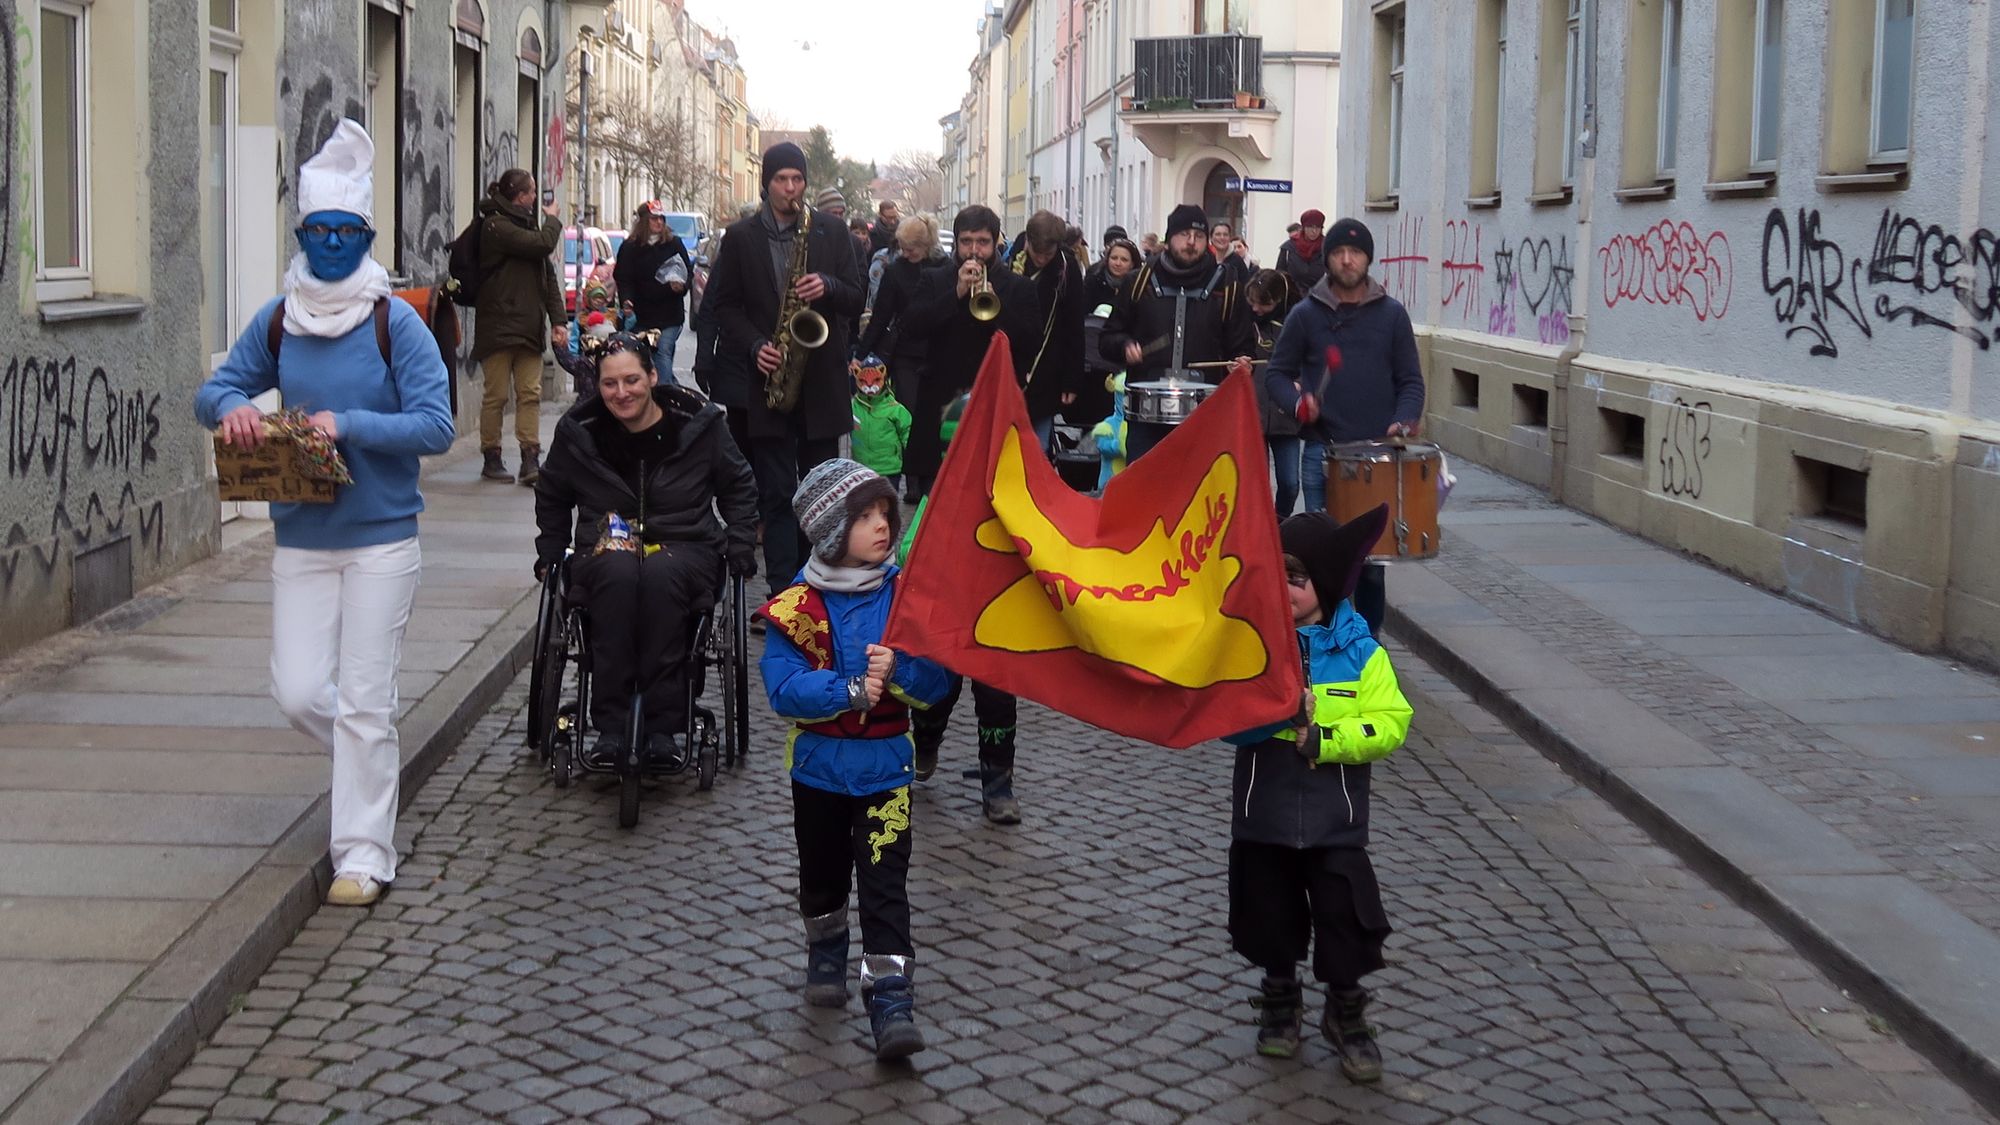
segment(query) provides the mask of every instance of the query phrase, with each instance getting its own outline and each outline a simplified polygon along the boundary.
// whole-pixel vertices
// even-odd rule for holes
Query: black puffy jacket
[[[655,388],[654,398],[680,425],[670,451],[662,460],[644,464],[644,541],[651,543],[683,542],[705,544],[731,558],[754,557],[757,539],[757,496],[752,471],[727,430],[724,410],[680,385]],[[536,557],[541,564],[559,560],[572,541],[580,553],[595,545],[603,515],[612,510],[629,519],[639,510],[641,481],[621,474],[601,450],[611,427],[622,426],[599,397],[583,400],[559,421],[536,487]]]

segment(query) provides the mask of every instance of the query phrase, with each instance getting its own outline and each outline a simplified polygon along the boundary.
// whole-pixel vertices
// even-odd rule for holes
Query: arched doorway
[[[1241,172],[1226,162],[1218,160],[1210,167],[1203,182],[1202,193],[1202,207],[1211,224],[1228,221],[1233,231],[1243,231],[1244,195],[1241,189]]]

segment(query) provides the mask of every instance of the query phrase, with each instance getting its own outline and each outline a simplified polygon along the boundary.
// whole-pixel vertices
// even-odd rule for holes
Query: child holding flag
[[[1381,1078],[1381,1056],[1364,1014],[1371,997],[1359,979],[1383,966],[1381,947],[1390,930],[1367,850],[1370,764],[1403,745],[1412,714],[1388,659],[1349,600],[1365,557],[1387,523],[1386,504],[1343,525],[1319,511],[1289,517],[1279,527],[1298,647],[1307,686],[1297,719],[1229,737],[1238,748],[1232,799],[1232,840],[1229,856],[1229,926],[1233,947],[1265,973],[1255,1005],[1262,1011],[1256,1049],[1269,1057],[1291,1057],[1299,1047],[1304,999],[1296,968],[1312,946],[1314,976],[1329,989],[1319,1029],[1339,1054],[1342,1072],[1354,1082],[1373,1083]]]
[[[756,611],[769,625],[761,668],[773,710],[796,725],[788,750],[800,871],[799,901],[808,945],[805,999],[816,1006],[841,1007],[847,1002],[849,885],[857,884],[863,945],[859,976],[880,1061],[903,1058],[925,1047],[914,1021],[913,960],[907,878],[911,852],[909,787],[913,768],[909,713],[937,703],[947,691],[945,672],[932,663],[882,646],[899,569],[891,562],[900,519],[895,490],[884,477],[849,459],[832,459],[809,471],[791,502],[812,550],[798,578]]]

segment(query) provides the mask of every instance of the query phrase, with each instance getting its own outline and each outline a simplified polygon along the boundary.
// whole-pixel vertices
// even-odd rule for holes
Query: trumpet
[[[968,310],[974,319],[984,322],[993,320],[1001,314],[1002,304],[998,296],[993,290],[987,278],[987,268],[982,264],[980,280],[968,296]]]

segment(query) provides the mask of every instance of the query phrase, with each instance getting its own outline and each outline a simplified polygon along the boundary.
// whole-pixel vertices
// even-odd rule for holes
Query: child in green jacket
[[[900,479],[912,425],[912,416],[909,410],[897,401],[889,380],[886,365],[880,358],[871,355],[852,363],[850,369],[854,380],[852,454],[854,460],[887,479],[900,490]]]

